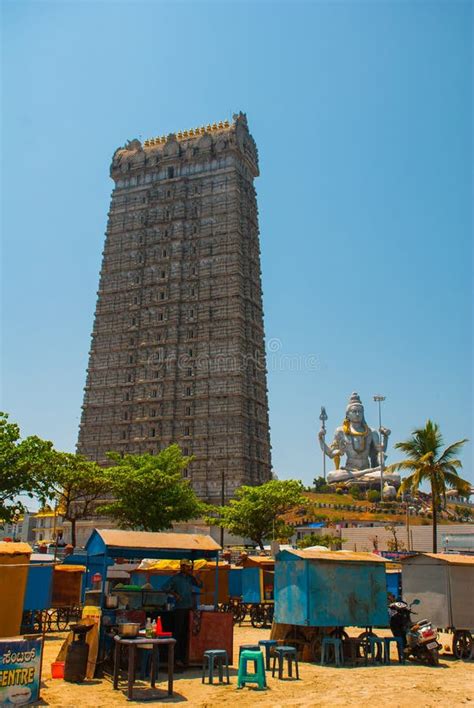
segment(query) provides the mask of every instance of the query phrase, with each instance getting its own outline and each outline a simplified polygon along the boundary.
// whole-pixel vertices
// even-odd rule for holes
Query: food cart
[[[90,601],[96,592],[96,604],[101,608],[102,622],[100,638],[101,652],[106,652],[117,629],[119,619],[144,623],[146,616],[155,619],[160,616],[164,631],[173,630],[173,609],[169,607],[167,593],[160,591],[160,573],[158,568],[154,574],[151,568],[142,574],[141,581],[137,569],[144,559],[178,560],[182,559],[214,561],[214,600],[211,606],[205,605],[205,609],[190,610],[188,649],[189,662],[201,664],[204,650],[216,648],[226,649],[232,657],[233,643],[232,614],[218,611],[218,590],[219,576],[218,553],[220,547],[210,536],[194,534],[162,533],[95,529],[86,545],[87,561],[95,568],[100,567],[100,588],[86,591],[86,602]],[[109,568],[119,559],[124,562],[135,563],[135,570],[130,574],[135,583],[115,585],[108,578]],[[112,601],[113,596],[118,596],[120,602]]]
[[[295,643],[307,659],[319,660],[322,637],[329,634],[345,637],[344,626],[364,627],[364,632],[359,636],[363,639],[372,633],[372,627],[388,627],[387,595],[385,571],[385,560],[372,553],[341,551],[283,550],[276,555],[275,574],[275,622],[271,637]]]
[[[22,631],[27,632],[50,632],[66,630],[69,624],[79,619],[82,605],[82,581],[86,566],[60,564],[55,562],[53,556],[42,554],[33,554],[31,558],[23,608]]]
[[[30,560],[25,594],[23,606],[22,629],[22,633],[41,632],[43,628],[43,624],[47,616],[45,611],[51,608],[53,576],[54,566],[54,556],[45,554],[32,554]]]
[[[270,626],[273,620],[274,608],[274,573],[275,563],[274,559],[263,556],[249,556],[244,561],[241,578],[242,591],[243,619],[248,612],[251,623],[255,628],[260,628]]]
[[[402,560],[402,570],[404,599],[409,603],[417,598],[421,601],[417,609],[418,618],[425,617],[433,622],[438,628],[453,633],[452,650],[455,657],[459,659],[468,659],[473,657],[474,609],[474,557],[469,555],[424,553]]]

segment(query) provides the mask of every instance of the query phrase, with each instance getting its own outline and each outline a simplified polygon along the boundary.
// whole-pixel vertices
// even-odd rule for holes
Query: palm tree
[[[408,491],[416,492],[423,482],[429,482],[431,486],[431,496],[433,527],[433,552],[437,553],[437,513],[441,502],[446,503],[446,488],[454,488],[461,494],[469,494],[470,484],[459,476],[457,471],[463,467],[461,461],[455,457],[467,441],[467,439],[457,441],[442,450],[444,440],[437,424],[428,419],[424,428],[414,430],[408,440],[396,443],[395,448],[403,451],[407,456],[405,460],[390,465],[387,469],[393,472],[398,471],[412,472],[402,482],[399,492],[400,495]]]

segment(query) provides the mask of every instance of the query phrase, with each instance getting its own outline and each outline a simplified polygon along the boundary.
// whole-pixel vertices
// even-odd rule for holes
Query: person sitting
[[[182,559],[180,563],[180,572],[171,577],[167,583],[163,586],[163,590],[174,596],[176,603],[173,615],[174,632],[173,633],[176,640],[175,655],[176,664],[186,668],[188,664],[187,649],[188,645],[189,629],[189,613],[193,606],[193,588],[202,588],[202,582],[193,576],[192,569],[192,562],[186,559]]]

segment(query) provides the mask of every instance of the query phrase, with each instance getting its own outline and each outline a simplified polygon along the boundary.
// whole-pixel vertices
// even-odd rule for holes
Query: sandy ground
[[[190,670],[175,676],[174,698],[167,697],[164,671],[160,673],[157,689],[153,691],[146,683],[136,682],[133,703],[139,705],[188,702],[189,705],[204,708],[236,703],[240,706],[295,706],[374,706],[385,708],[435,706],[445,708],[466,704],[474,706],[474,662],[456,661],[450,653],[442,653],[439,667],[429,667],[411,662],[401,666],[394,662],[389,666],[350,667],[336,668],[305,663],[300,663],[300,680],[290,679],[279,681],[267,673],[268,689],[262,692],[249,687],[236,690],[236,667],[231,667],[231,685],[202,685],[199,670]],[[63,634],[47,638],[44,655],[43,684],[40,705],[51,705],[72,708],[93,707],[100,708],[128,703],[126,696],[126,682],[122,681],[118,690],[114,691],[109,677],[80,684],[71,684],[51,678],[51,662],[55,660],[63,639]],[[249,626],[235,627],[234,644],[234,658],[240,644],[257,642],[269,636],[269,630],[256,630]],[[439,635],[444,646],[450,644],[450,636]]]

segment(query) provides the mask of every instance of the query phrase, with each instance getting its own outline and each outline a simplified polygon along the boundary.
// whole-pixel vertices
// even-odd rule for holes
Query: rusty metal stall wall
[[[388,626],[386,578],[384,562],[372,554],[328,553],[312,553],[283,551],[277,555],[277,562],[275,568],[275,621],[279,623],[318,627],[351,626]]]
[[[474,595],[474,557],[453,554],[419,554],[421,555],[403,560],[402,565],[402,577],[404,598],[409,603],[416,599],[420,599],[420,604],[417,608],[417,618],[428,618],[440,628],[454,627],[460,629],[466,629],[474,627],[474,604],[472,599]]]

